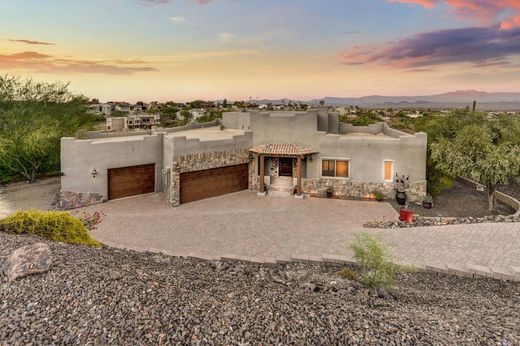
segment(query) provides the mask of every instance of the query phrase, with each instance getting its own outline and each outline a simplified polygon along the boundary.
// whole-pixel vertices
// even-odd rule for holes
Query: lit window
[[[350,169],[349,164],[349,160],[322,160],[322,177],[330,177],[349,178]]]
[[[322,176],[329,177],[334,177],[335,175],[335,164],[334,166],[335,161],[333,160],[323,160],[322,163]]]
[[[349,176],[349,161],[336,161],[336,177],[348,178]]]
[[[384,161],[384,180],[387,181],[393,181],[394,167],[394,161]]]

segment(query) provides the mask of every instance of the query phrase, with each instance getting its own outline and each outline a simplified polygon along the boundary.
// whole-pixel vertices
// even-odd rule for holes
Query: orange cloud
[[[392,2],[408,3],[421,5],[427,8],[433,8],[436,6],[437,2],[436,0],[392,0]]]
[[[110,62],[72,59],[64,59],[37,52],[26,51],[18,53],[4,55],[0,55],[0,69],[18,69],[29,70],[33,72],[59,73],[68,72],[91,73],[118,75],[127,75],[139,72],[148,72],[159,71],[154,67],[139,67],[127,66],[133,64],[141,64],[145,61],[137,60],[114,60]]]

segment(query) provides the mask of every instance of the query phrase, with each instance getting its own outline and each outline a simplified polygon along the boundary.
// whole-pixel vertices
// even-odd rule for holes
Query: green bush
[[[430,160],[428,160],[427,165],[427,190],[428,194],[434,197],[438,196],[441,192],[452,187],[455,183],[455,179],[445,174],[436,168],[435,164]]]
[[[381,191],[377,190],[373,192],[374,198],[378,201],[383,201],[385,197],[383,193]]]
[[[345,116],[341,117],[340,120],[341,121],[345,123],[351,124],[355,126],[366,126],[377,123],[379,119],[369,115],[364,114],[356,117],[351,117]]]
[[[0,221],[0,230],[10,234],[24,234],[22,233],[34,234],[50,240],[68,243],[81,244],[93,247],[99,247],[100,243],[91,238],[87,230],[81,221],[74,217],[69,212],[59,211],[45,211],[32,210],[28,211],[18,211],[5,218]]]
[[[396,264],[390,256],[387,250],[378,237],[374,237],[366,233],[357,234],[355,241],[350,245],[350,249],[354,252],[354,257],[362,269],[361,280],[365,286],[373,288],[380,288],[391,289],[395,284],[397,275],[409,269],[397,264]]]

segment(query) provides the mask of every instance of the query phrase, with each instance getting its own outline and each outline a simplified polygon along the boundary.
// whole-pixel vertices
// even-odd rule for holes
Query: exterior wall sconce
[[[94,168],[91,172],[91,174],[92,178],[96,178],[96,177],[98,174],[97,170]]]
[[[309,160],[310,163],[314,162],[313,161],[313,155],[310,155],[308,160]]]

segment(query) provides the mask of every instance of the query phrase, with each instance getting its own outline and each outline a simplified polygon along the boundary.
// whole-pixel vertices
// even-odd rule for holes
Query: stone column
[[[260,155],[260,177],[259,188],[259,192],[262,193],[265,191],[264,183],[265,169],[265,164],[264,155]]]
[[[302,157],[300,156],[298,156],[297,161],[297,195],[300,196],[302,191]]]

